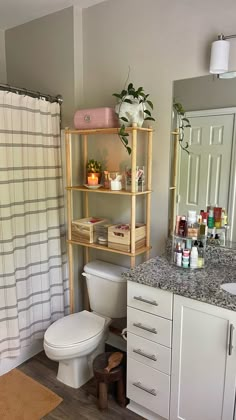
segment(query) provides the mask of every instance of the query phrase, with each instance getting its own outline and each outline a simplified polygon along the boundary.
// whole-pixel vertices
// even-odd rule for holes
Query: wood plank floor
[[[28,375],[50,389],[58,395],[63,398],[63,402],[54,410],[43,418],[45,420],[125,420],[141,420],[142,418],[129,410],[121,407],[117,404],[112,395],[109,394],[108,409],[102,411],[97,408],[96,392],[95,381],[92,379],[77,391],[57,381],[56,376],[58,364],[48,359],[43,351],[20,366],[19,369]]]

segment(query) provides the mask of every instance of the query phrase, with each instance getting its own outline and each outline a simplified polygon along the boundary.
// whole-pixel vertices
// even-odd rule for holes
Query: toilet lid
[[[90,339],[99,334],[104,328],[105,323],[105,319],[91,312],[83,311],[78,313],[72,314],[58,320],[49,327],[46,332],[44,336],[44,341],[49,345],[55,347],[69,347],[85,341]]]

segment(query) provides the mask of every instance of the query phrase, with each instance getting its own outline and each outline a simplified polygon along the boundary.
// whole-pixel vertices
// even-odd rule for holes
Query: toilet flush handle
[[[89,279],[91,278],[91,275],[87,273],[83,272],[82,275],[83,276]]]
[[[121,333],[122,338],[126,341],[127,341],[127,328],[124,328]]]

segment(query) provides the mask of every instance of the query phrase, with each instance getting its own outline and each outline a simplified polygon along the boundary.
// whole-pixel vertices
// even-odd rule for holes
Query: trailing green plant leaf
[[[156,120],[152,117],[148,117],[144,118],[144,121],[154,121]]]
[[[128,134],[125,130],[125,125],[122,125],[119,130],[118,133],[118,135],[123,145],[126,149],[129,155],[130,155],[132,150],[131,149],[128,145],[128,140],[129,132]]]
[[[147,102],[151,109],[153,110],[153,103],[149,100],[147,100]]]
[[[189,149],[189,142],[188,142],[184,139],[185,135],[185,128],[191,128],[191,125],[189,119],[185,117],[185,110],[183,106],[180,102],[176,102],[174,99],[173,107],[175,110],[177,114],[179,125],[179,143],[181,148],[188,154],[189,154],[188,147]]]

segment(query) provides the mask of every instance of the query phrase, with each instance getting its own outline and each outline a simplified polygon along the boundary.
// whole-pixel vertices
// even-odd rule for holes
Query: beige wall
[[[236,107],[236,78],[228,79],[220,79],[213,75],[174,81],[174,96],[177,101],[181,102],[187,112],[188,111],[232,107]]]
[[[130,66],[130,80],[137,85],[142,85],[151,95],[155,108],[155,114],[157,121],[154,125],[156,130],[154,138],[153,171],[152,228],[152,234],[153,256],[161,252],[167,232],[170,134],[172,93],[172,80],[180,79],[202,75],[208,73],[210,47],[211,41],[215,39],[218,33],[230,34],[235,32],[235,25],[236,3],[232,0],[227,0],[223,3],[219,0],[201,0],[197,2],[189,0],[170,1],[160,0],[110,0],[83,11],[84,43],[84,82],[85,106],[98,106],[115,104],[110,94],[122,89]],[[236,42],[232,39],[231,58],[231,66],[236,67]]]
[[[6,67],[6,63],[5,46],[5,31],[1,30],[0,31],[0,83],[5,84],[7,83]]]
[[[61,94],[64,100],[63,107],[63,126],[71,124],[74,108],[74,45],[73,8],[71,7],[19,26],[6,31],[6,50],[7,72],[7,79],[8,83],[13,85],[47,93],[54,95]]]

